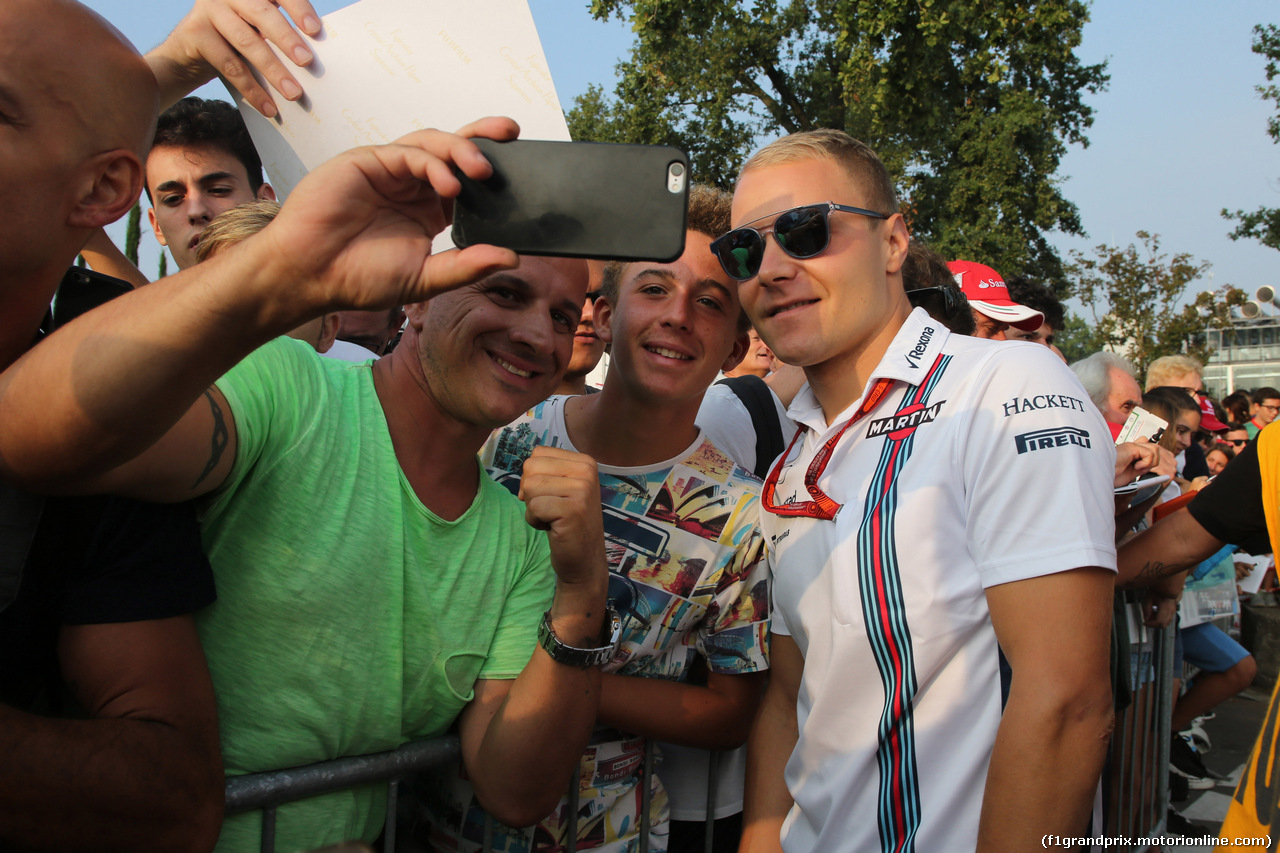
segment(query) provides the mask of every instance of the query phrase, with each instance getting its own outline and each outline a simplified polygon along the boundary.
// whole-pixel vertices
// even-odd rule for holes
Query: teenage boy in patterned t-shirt
[[[758,526],[759,480],[737,464],[694,423],[704,392],[717,373],[738,363],[747,348],[746,326],[733,285],[708,250],[711,238],[727,228],[730,198],[704,186],[692,188],[686,250],[672,265],[641,262],[609,265],[595,310],[597,332],[612,344],[612,360],[601,394],[552,397],[491,438],[481,455],[496,479],[517,490],[524,460],[538,444],[578,450],[597,459],[610,577],[610,601],[624,621],[619,653],[605,668],[597,730],[581,764],[577,848],[630,852],[638,843],[639,789],[644,738],[711,750],[742,745],[758,700],[767,663],[768,577]],[[437,819],[430,837],[458,850],[477,849],[482,818],[467,785],[453,769],[438,778],[439,789],[428,798],[437,815],[464,815],[465,830]],[[527,830],[499,830],[494,849],[512,851],[538,850],[567,842],[567,799],[547,818]],[[650,851],[667,850],[666,795],[656,782],[651,803]],[[705,685],[687,682],[698,659],[706,665]]]

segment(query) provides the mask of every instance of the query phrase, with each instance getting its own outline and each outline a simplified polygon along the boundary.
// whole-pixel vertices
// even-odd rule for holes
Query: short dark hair
[[[967,299],[957,284],[943,257],[918,238],[912,236],[902,268],[903,288],[908,292],[928,288],[948,288],[954,292],[951,304],[955,306],[951,312],[946,311],[947,301],[944,295],[936,292],[925,298],[912,299],[912,305],[920,304],[935,319],[954,333],[971,337],[976,330],[976,323]]]
[[[1269,386],[1265,386],[1257,389],[1253,392],[1252,403],[1256,405],[1261,405],[1265,400],[1272,399],[1280,399],[1280,390]]]
[[[1143,405],[1146,409],[1148,401],[1157,400],[1162,401],[1170,407],[1176,415],[1182,412],[1195,412],[1199,415],[1202,411],[1198,400],[1181,387],[1171,386],[1161,386],[1147,390],[1143,395]]]
[[[245,167],[251,191],[256,194],[264,182],[262,164],[240,112],[228,101],[190,96],[179,101],[160,115],[152,145],[153,149],[166,146],[185,148],[210,147],[229,153]],[[149,201],[154,202],[148,185],[146,189]]]
[[[1056,331],[1064,330],[1065,314],[1064,307],[1050,288],[1042,284],[1030,280],[1023,276],[1013,276],[1005,281],[1010,298],[1015,302],[1041,312],[1044,316],[1044,321]]]

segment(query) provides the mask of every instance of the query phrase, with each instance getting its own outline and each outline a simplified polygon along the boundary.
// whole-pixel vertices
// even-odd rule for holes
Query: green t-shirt
[[[217,579],[218,602],[198,614],[198,624],[218,698],[224,762],[228,775],[299,766],[330,758],[391,750],[407,741],[441,735],[472,696],[476,678],[513,679],[526,665],[536,644],[536,629],[554,587],[545,535],[526,525],[521,503],[483,474],[473,505],[457,521],[442,521],[419,501],[397,462],[386,422],[374,389],[371,367],[318,358],[306,344],[283,338],[265,345],[217,382],[234,415],[238,444],[233,471],[203,509],[203,540]],[[385,784],[305,800],[278,810],[277,850],[309,849],[355,837],[373,841],[383,824]],[[258,850],[260,812],[226,819],[217,850]]]

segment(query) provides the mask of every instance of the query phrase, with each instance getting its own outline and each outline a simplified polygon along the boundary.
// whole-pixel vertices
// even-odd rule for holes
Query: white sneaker
[[[1200,722],[1201,718],[1197,718],[1192,723],[1188,729],[1184,730],[1181,734],[1189,737],[1193,740],[1193,744],[1201,754],[1211,750],[1211,742],[1209,737]]]

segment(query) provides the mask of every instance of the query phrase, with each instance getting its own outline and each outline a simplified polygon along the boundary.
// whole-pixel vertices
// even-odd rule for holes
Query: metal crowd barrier
[[[1125,608],[1129,615],[1129,655],[1134,665],[1128,667],[1128,687],[1133,699],[1127,708],[1118,713],[1109,757],[1106,790],[1104,835],[1131,839],[1164,835],[1169,799],[1168,781],[1173,679],[1173,651],[1175,626],[1155,630],[1143,626],[1136,604]],[[1123,687],[1117,682],[1112,688],[1118,691]]]
[[[393,751],[375,754],[347,757],[295,768],[229,777],[226,783],[225,813],[229,815],[258,810],[263,812],[260,853],[275,853],[276,809],[286,803],[363,784],[386,781],[389,785],[382,850],[389,853],[396,850],[398,786],[402,780],[416,772],[461,759],[460,743],[456,734],[439,738],[408,743]],[[649,830],[650,784],[654,767],[654,745],[646,740],[641,783],[640,853],[649,852]],[[716,798],[718,753],[712,753],[708,772],[707,821],[704,850],[708,853],[712,850]],[[482,853],[492,853],[494,825],[492,818],[486,817],[483,830]],[[568,791],[570,816],[578,813],[578,790],[576,768],[575,777]],[[569,824],[566,849],[576,850],[577,820]]]
[[[1143,627],[1135,604],[1129,606],[1129,652],[1136,666],[1126,667],[1132,702],[1118,715],[1109,758],[1104,810],[1106,835],[1132,839],[1164,835],[1169,798],[1168,783],[1174,625],[1161,630]],[[228,778],[226,788],[226,814],[263,810],[261,853],[274,853],[276,808],[285,803],[362,784],[385,781],[389,784],[383,851],[396,851],[398,783],[415,772],[460,759],[460,743],[456,735],[410,743],[390,752],[343,758],[302,767]],[[654,760],[653,742],[646,742],[641,790],[640,853],[649,853],[650,786]],[[706,812],[709,818],[715,813],[718,756],[713,754],[710,768]],[[483,853],[492,853],[494,827],[491,819],[486,819],[483,831]],[[578,789],[576,780],[569,787],[569,814],[577,814]],[[577,821],[570,821],[566,849],[576,849]],[[708,818],[704,848],[709,853],[712,849],[714,820]]]

